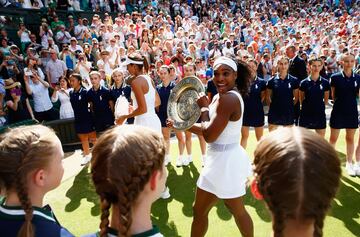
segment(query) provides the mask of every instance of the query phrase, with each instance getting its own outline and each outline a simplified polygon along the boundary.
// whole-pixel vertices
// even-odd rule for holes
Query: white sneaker
[[[193,159],[191,155],[190,154],[187,158],[187,159],[189,163],[193,162]]]
[[[354,166],[354,170],[357,176],[360,176],[360,162],[356,162],[358,163],[355,165]]]
[[[188,166],[189,165],[191,156],[187,157],[182,157],[182,162],[183,166]]]
[[[170,156],[169,155],[165,155],[165,160],[164,161],[166,167],[170,162]]]
[[[179,156],[176,161],[176,167],[181,167],[183,164],[183,157]]]
[[[169,192],[169,188],[167,186],[164,191],[162,193],[160,197],[163,199],[167,199],[171,197],[169,196],[171,196]]]
[[[202,155],[202,161],[201,159],[202,167],[204,167],[207,157],[205,154],[203,157]]]
[[[81,161],[81,166],[84,166],[88,164],[91,160],[91,156],[89,155],[88,155],[84,157],[82,163]]]
[[[356,173],[354,165],[352,163],[348,163],[347,161],[346,166],[346,168],[345,168],[349,176],[356,176]]]

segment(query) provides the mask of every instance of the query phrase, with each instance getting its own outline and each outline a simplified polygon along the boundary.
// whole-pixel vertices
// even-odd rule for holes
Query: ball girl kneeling
[[[44,195],[51,190],[59,186],[64,172],[62,161],[64,155],[60,141],[52,130],[42,125],[35,125],[33,126],[19,127],[8,132],[0,140],[0,190],[4,198],[1,202],[0,209],[0,224],[1,236],[14,237],[46,237],[50,236],[55,237],[67,237],[74,236],[61,226],[57,221],[49,206],[44,207],[43,202]]]
[[[164,164],[165,150],[165,144],[162,137],[156,132],[145,127],[134,125],[124,125],[115,127],[107,131],[100,137],[93,150],[93,157],[91,161],[91,167],[92,177],[96,191],[100,197],[101,215],[100,232],[89,236],[143,236],[162,237],[157,228],[151,224],[151,206],[160,196],[165,187],[165,183],[167,178],[167,171]],[[110,217],[110,208],[112,214]]]

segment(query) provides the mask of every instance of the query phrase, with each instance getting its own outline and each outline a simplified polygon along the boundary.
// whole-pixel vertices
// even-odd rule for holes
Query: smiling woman
[[[242,96],[248,93],[251,75],[250,70],[245,64],[233,60],[227,57],[218,57],[214,63],[214,83],[219,93],[213,99],[211,104],[205,95],[199,98],[197,102],[201,110],[201,124],[196,124],[190,128],[190,131],[199,135],[203,135],[208,144],[208,156],[201,174],[197,183],[197,188],[194,209],[194,219],[192,225],[191,236],[205,236],[208,225],[208,215],[209,211],[216,203],[219,199],[223,199],[230,212],[233,214],[237,225],[242,235],[248,237],[253,236],[253,224],[251,219],[244,207],[242,197],[246,191],[246,182],[251,173],[251,166],[250,161],[245,151],[239,144],[243,113],[244,108]]]

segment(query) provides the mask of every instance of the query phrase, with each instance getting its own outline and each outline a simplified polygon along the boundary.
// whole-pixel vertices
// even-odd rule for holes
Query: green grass
[[[182,168],[177,168],[173,166],[168,167],[169,175],[167,183],[169,187],[172,197],[167,200],[159,200],[153,205],[152,212],[153,223],[157,225],[165,237],[184,236],[189,236],[192,219],[192,204],[194,200],[195,185],[201,169],[200,160],[195,158],[200,157],[199,145],[195,139],[193,148],[194,152],[193,156],[195,159],[193,164],[188,167]],[[69,179],[62,183],[60,187],[46,195],[46,200],[49,202],[61,224],[77,236],[88,233],[94,232],[98,229],[100,209],[99,207],[98,198],[90,181],[90,176],[87,169],[83,169],[78,175]],[[336,198],[333,203],[333,206],[325,222],[324,232],[324,236],[350,237],[355,236],[360,236],[360,177],[348,177],[343,170],[344,175],[341,180],[341,186]],[[208,237],[217,236],[240,236],[237,228],[232,217],[221,201],[211,211],[209,217],[209,228],[207,234]],[[271,221],[270,216],[263,202],[255,200],[248,191],[244,198],[246,206],[254,222],[255,237],[266,237],[270,236],[271,230]],[[345,143],[344,132],[342,132],[338,140],[337,148],[344,167],[345,149]],[[254,133],[251,132],[247,150],[250,156],[255,148],[256,144]],[[177,153],[177,147],[174,143],[172,146],[172,158],[174,162]],[[355,136],[357,141],[358,135]]]

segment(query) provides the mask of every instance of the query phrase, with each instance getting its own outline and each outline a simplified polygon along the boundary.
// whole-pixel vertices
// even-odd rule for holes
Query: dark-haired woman
[[[61,104],[60,107],[60,119],[74,118],[74,113],[70,100],[70,91],[74,90],[70,87],[70,85],[68,79],[64,77],[63,77],[59,79],[59,85],[56,85],[51,99],[53,103],[57,102],[59,99]]]
[[[132,91],[131,94],[133,105],[133,110],[130,114],[121,116],[117,120],[117,124],[122,124],[126,119],[134,117],[134,124],[147,127],[156,131],[160,134],[162,134],[161,123],[158,117],[155,112],[155,107],[159,106],[161,102],[158,94],[155,88],[154,84],[149,75],[145,74],[148,67],[147,61],[144,57],[139,54],[135,54],[128,55],[127,62],[126,62],[128,71],[133,78],[130,82]],[[167,187],[162,194],[161,198],[165,199],[170,197],[170,193]]]
[[[278,74],[271,78],[267,83],[267,91],[266,95],[269,108],[268,120],[269,126],[269,132],[275,129],[279,126],[292,126],[294,123],[294,106],[298,100],[298,85],[297,78],[293,77],[288,73],[289,65],[289,59],[284,56],[279,58],[277,64]]]
[[[241,145],[245,150],[247,146],[247,142],[249,135],[249,127],[254,127],[256,138],[259,141],[263,134],[264,118],[264,113],[263,106],[262,102],[264,101],[266,93],[266,82],[260,78],[256,75],[257,71],[257,63],[255,59],[251,59],[247,61],[247,62],[252,72],[252,77],[253,79],[250,87],[250,91],[248,95],[244,97],[244,104],[243,125],[241,131]]]
[[[299,91],[299,99],[301,107],[299,121],[299,126],[301,126],[310,129],[315,129],[316,132],[323,137],[325,136],[326,127],[326,123],[325,106],[328,102],[330,86],[329,81],[320,76],[320,72],[323,67],[323,61],[319,58],[309,59],[310,76],[300,82]]]
[[[126,61],[128,71],[133,78],[130,82],[131,88],[132,89],[131,96],[133,103],[133,111],[128,115],[124,115],[118,118],[117,121],[118,124],[122,124],[126,118],[135,117],[134,124],[143,126],[148,127],[157,131],[161,134],[161,123],[158,117],[155,112],[155,107],[160,105],[160,100],[155,88],[154,84],[150,77],[146,73],[145,75],[144,69],[147,70],[148,65],[144,57],[139,54],[128,55],[127,63]]]
[[[91,159],[90,151],[90,147],[89,143],[96,143],[96,135],[95,128],[91,113],[89,109],[89,105],[87,97],[87,92],[85,88],[81,85],[82,79],[79,74],[72,74],[70,77],[70,83],[73,89],[70,93],[70,99],[72,107],[74,111],[75,121],[75,129],[82,144],[84,159],[82,162],[82,165],[86,165]]]
[[[244,206],[242,197],[246,192],[246,185],[247,179],[251,174],[251,164],[246,152],[239,144],[243,115],[244,106],[242,96],[247,93],[250,82],[251,73],[249,68],[245,65],[241,63],[237,63],[231,59],[226,57],[218,57],[214,63],[214,82],[218,92],[211,103],[205,95],[201,96],[197,102],[201,110],[201,124],[196,124],[191,127],[190,131],[203,136],[208,144],[208,153],[206,162],[198,180],[194,208],[194,217],[191,232],[191,237],[200,237],[205,235],[208,227],[208,214],[211,209],[220,199],[224,200],[225,204],[233,215],[242,236],[249,237],[253,237],[253,223]],[[171,126],[171,120],[168,125]]]
[[[32,108],[31,107],[28,99],[25,93],[24,94],[20,88],[20,86],[21,86],[19,82],[14,82],[6,91],[5,102],[6,100],[6,105],[8,109],[8,117],[7,119],[9,124],[16,123],[24,120],[31,119],[35,119]]]

